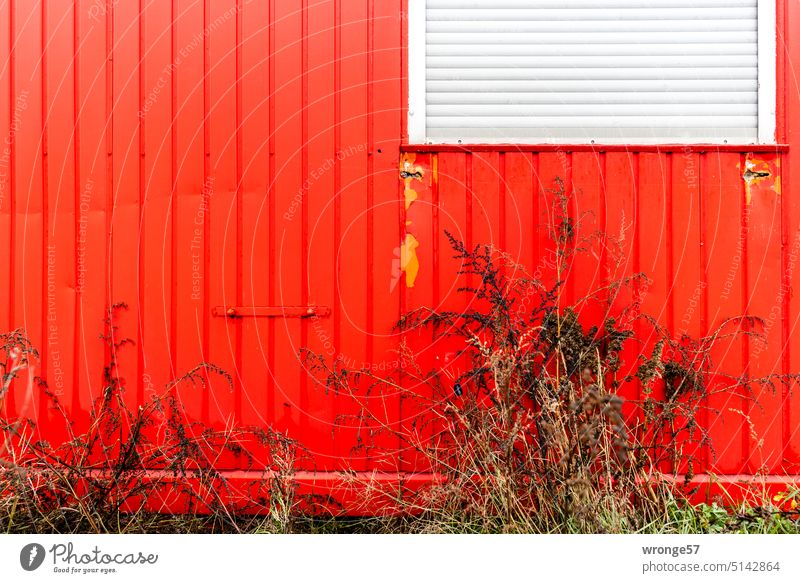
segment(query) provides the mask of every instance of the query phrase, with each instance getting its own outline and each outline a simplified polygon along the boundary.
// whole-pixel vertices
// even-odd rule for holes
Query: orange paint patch
[[[750,205],[754,194],[763,193],[766,191],[771,191],[778,195],[781,194],[780,163],[780,158],[776,156],[770,157],[757,157],[751,153],[746,156],[745,162],[745,166],[742,177],[745,182],[745,204]]]
[[[411,234],[407,233],[403,244],[400,250],[400,270],[406,274],[406,284],[408,288],[413,287],[419,270],[419,262],[417,257],[416,250],[419,246],[417,239]]]

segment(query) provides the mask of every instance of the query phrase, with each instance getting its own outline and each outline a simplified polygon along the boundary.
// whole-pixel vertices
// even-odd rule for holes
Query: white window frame
[[[758,0],[757,8],[758,60],[758,142],[766,144],[775,143],[776,137],[776,117],[777,87],[776,76],[777,48],[776,0]]]
[[[426,0],[408,0],[408,6],[408,138],[410,144],[461,144],[463,140],[456,138],[430,140],[426,135]],[[758,98],[757,144],[776,144],[776,108],[777,98],[776,65],[777,57],[776,0],[758,0],[757,4]],[[483,143],[499,142],[521,144],[552,143],[575,143],[575,140],[550,140],[513,138],[497,140],[482,140]],[[714,140],[671,140],[656,143],[729,143],[724,138]],[[631,138],[630,143],[638,141]]]

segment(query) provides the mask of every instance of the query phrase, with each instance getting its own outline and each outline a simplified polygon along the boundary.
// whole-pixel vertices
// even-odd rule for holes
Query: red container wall
[[[74,2],[15,0],[0,7],[2,77],[0,81],[0,134],[8,136],[0,200],[1,272],[0,329],[24,328],[41,352],[41,374],[74,417],[85,420],[89,402],[100,394],[108,352],[100,336],[107,307],[124,301],[129,309],[120,312],[118,337],[136,341],[120,351],[119,369],[131,404],[141,404],[173,378],[206,360],[233,374],[233,389],[212,374],[210,389],[180,389],[191,416],[210,424],[270,424],[301,439],[313,451],[317,469],[341,467],[340,458],[350,458],[358,428],[343,429],[332,440],[333,421],[350,411],[344,400],[311,384],[297,360],[297,349],[306,346],[359,364],[382,358],[394,341],[388,332],[400,313],[400,288],[391,289],[391,263],[399,243],[398,166],[403,117],[402,82],[403,6],[397,2],[182,0],[167,2],[80,0]],[[314,319],[293,317],[224,317],[228,308],[313,306],[331,312]],[[54,439],[59,422],[42,402],[36,413],[44,432]],[[355,455],[347,464],[363,470],[369,464]]]
[[[24,328],[41,352],[41,374],[80,425],[101,389],[108,351],[99,336],[108,307],[122,301],[118,335],[136,341],[121,351],[119,368],[130,404],[139,404],[200,362],[212,362],[233,374],[233,388],[212,375],[209,388],[181,388],[190,415],[218,427],[235,423],[270,425],[301,440],[313,454],[306,468],[371,470],[379,465],[354,446],[363,441],[353,403],[314,384],[298,361],[297,351],[305,346],[353,367],[392,367],[398,340],[391,327],[405,308],[459,301],[453,290],[454,263],[442,231],[447,228],[471,243],[495,243],[534,270],[547,259],[547,191],[558,177],[578,192],[573,211],[586,217],[585,226],[615,234],[623,244],[622,274],[644,271],[653,284],[640,291],[644,309],[677,333],[704,334],[729,317],[751,313],[767,320],[768,349],[739,340],[716,355],[725,372],[759,374],[800,370],[800,343],[793,341],[800,305],[793,293],[800,242],[800,210],[790,178],[796,155],[792,148],[569,148],[403,148],[406,95],[404,0],[175,0],[167,3],[138,0],[12,0],[0,6],[0,134],[5,137],[0,167],[0,288],[0,330]],[[708,420],[718,451],[711,468],[721,474],[797,473],[800,460],[800,398],[780,388],[760,395],[758,407],[730,395],[713,395]],[[779,3],[778,141],[793,146],[800,127],[800,102],[791,64],[798,51],[783,34],[800,19],[800,4],[795,0]],[[610,276],[611,257],[581,258],[573,267],[566,292],[574,298]],[[46,437],[59,440],[60,422],[42,399],[33,410]],[[399,176],[404,162],[421,167],[426,176],[412,185],[418,198],[405,209],[406,186]],[[748,184],[742,176],[749,163],[768,170],[771,178]],[[415,275],[399,266],[412,246],[419,264]],[[389,419],[401,419],[400,401],[381,402]],[[19,413],[25,404],[12,394],[6,406]],[[235,469],[237,461],[222,458],[219,469]],[[435,363],[436,345],[422,358]],[[318,316],[300,318],[310,307]]]

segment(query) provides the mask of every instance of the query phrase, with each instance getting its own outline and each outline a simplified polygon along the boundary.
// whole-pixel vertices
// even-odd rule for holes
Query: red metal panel
[[[784,371],[797,370],[800,365],[800,342],[795,341],[800,321],[800,299],[795,292],[800,258],[800,202],[792,185],[794,169],[800,161],[800,154],[795,147],[782,156],[783,200],[783,229],[784,236],[782,268],[786,315],[782,329],[782,344],[785,357]],[[778,34],[779,73],[784,73],[778,77],[781,111],[783,111],[784,131],[783,138],[796,144],[800,136],[800,94],[789,63],[794,62],[800,52],[795,35],[789,35],[789,23],[797,22],[800,17],[800,6],[794,2],[779,2],[779,15],[784,17],[779,21]],[[796,471],[800,463],[800,403],[798,399],[798,384],[793,382],[791,397],[785,410],[784,423],[784,434],[787,446],[786,461],[788,471]]]
[[[267,203],[270,152],[267,133],[269,126],[269,75],[269,7],[267,3],[251,2],[241,7],[240,60],[241,81],[239,91],[241,126],[240,183],[241,201],[241,250],[240,269],[242,306],[269,306],[269,292],[273,275],[269,268],[269,207]],[[239,324],[242,332],[238,364],[242,381],[242,423],[262,425],[268,422],[267,412],[270,401],[267,389],[269,376],[268,347],[269,322],[262,318],[254,318]]]
[[[398,201],[398,158],[405,101],[396,72],[402,70],[400,43],[400,33],[403,17],[403,0],[373,2],[370,26],[370,59],[369,81],[371,85],[369,117],[372,121],[370,148],[372,161],[370,189],[372,193],[373,227],[370,237],[373,242],[372,327],[370,333],[371,347],[370,360],[380,374],[395,369],[399,365],[396,349],[399,335],[393,328],[400,314],[400,288],[399,273],[395,268],[402,229]],[[396,394],[377,403],[375,408],[390,427],[398,427],[400,412],[400,398]],[[397,439],[387,435],[380,438],[378,445],[389,451],[395,451],[399,444]],[[386,464],[381,460],[376,463],[386,471],[397,470],[397,460],[392,460]]]
[[[120,329],[111,338],[116,343],[128,337],[135,342],[135,346],[123,346],[117,354],[118,368],[115,372],[125,388],[123,397],[128,405],[134,407],[139,405],[141,386],[137,350],[141,345],[139,334],[140,307],[139,303],[140,249],[140,156],[139,112],[140,92],[139,87],[140,65],[140,13],[138,3],[121,2],[111,6],[107,16],[110,29],[111,89],[107,97],[110,101],[110,118],[111,146],[110,167],[107,175],[111,196],[111,211],[108,217],[111,254],[110,258],[111,272],[109,292],[110,303],[125,302],[129,308],[116,314]]]
[[[503,173],[505,164],[505,153],[488,152],[472,155],[472,238],[474,242],[492,245],[500,249],[505,249],[505,229],[500,215],[505,206],[503,197],[501,200],[501,161]]]
[[[275,59],[273,63],[275,70],[275,142],[276,174],[270,178],[277,185],[274,191],[279,218],[276,227],[276,240],[275,259],[276,264],[275,297],[278,305],[299,303],[302,272],[300,264],[302,253],[302,223],[305,217],[306,193],[302,191],[304,162],[302,141],[305,136],[302,70],[304,43],[303,24],[303,12],[298,4],[275,3]],[[275,351],[276,355],[273,372],[277,379],[276,396],[276,416],[280,429],[286,429],[296,434],[300,429],[305,417],[298,390],[300,379],[293,348],[299,341],[301,323],[294,321],[276,323]],[[286,218],[290,208],[293,212]]]
[[[557,247],[552,236],[556,226],[557,216],[557,201],[554,190],[556,186],[556,179],[560,178],[563,182],[566,169],[565,156],[564,152],[540,152],[537,157],[536,174],[538,196],[535,211],[533,236],[535,237],[537,262],[534,274],[547,288],[551,288],[556,282],[556,273],[560,261],[558,255]]]
[[[756,329],[764,336],[763,340],[756,338],[749,339],[749,374],[756,378],[781,373],[781,320],[783,305],[781,290],[781,183],[779,158],[765,154],[745,157],[743,172],[752,166],[770,172],[769,178],[745,180],[745,200],[747,237],[746,246],[747,251],[746,280],[748,299],[746,309],[747,313],[759,317],[764,323]],[[750,431],[750,443],[748,471],[752,473],[774,473],[782,464],[782,387],[754,387],[755,404],[749,408],[750,417],[747,421]]]
[[[13,157],[11,162],[14,166],[13,193],[14,198],[13,237],[12,246],[14,275],[13,286],[13,327],[26,329],[31,340],[41,350],[42,362],[46,363],[49,355],[46,347],[45,320],[46,275],[47,261],[44,243],[45,226],[44,222],[45,204],[43,193],[43,120],[44,116],[42,48],[44,44],[42,6],[17,1],[12,3],[11,25],[15,56],[12,62],[14,102],[11,120],[15,124]],[[40,421],[39,431],[46,427],[47,411],[45,400],[43,399],[30,407],[28,414]]]
[[[367,329],[373,306],[369,304],[368,284],[372,279],[369,262],[373,250],[367,232],[372,216],[367,180],[370,121],[366,115],[370,103],[367,76],[369,57],[366,52],[368,44],[367,3],[342,1],[338,4],[340,21],[339,56],[339,123],[342,127],[337,142],[337,158],[341,158],[337,189],[333,194],[337,199],[337,215],[335,251],[337,290],[336,304],[340,312],[337,322],[337,343],[340,348],[343,366],[348,369],[359,368],[367,359],[367,345],[369,341]],[[340,453],[345,456],[362,429],[352,416],[358,409],[351,404],[343,403],[341,411],[343,423],[334,435],[341,447]],[[352,467],[357,470],[369,467],[362,451],[353,452]]]
[[[5,330],[11,329],[13,320],[13,299],[14,279],[13,250],[14,240],[13,225],[14,213],[13,208],[14,202],[12,178],[13,170],[14,135],[11,130],[14,124],[13,114],[16,97],[12,83],[14,62],[14,36],[11,32],[11,2],[6,2],[0,8],[0,30],[7,31],[8,42],[0,43],[0,58],[5,65],[0,70],[0,135],[3,139],[0,148],[0,245],[3,250],[0,254],[0,276],[7,284],[0,289],[0,326]],[[16,394],[10,391],[0,409],[12,415],[16,414]]]
[[[505,237],[504,248],[513,260],[526,267],[533,265],[534,261],[534,256],[530,238],[533,215],[532,209],[533,193],[533,162],[530,154],[514,152],[505,153],[505,160],[504,171],[501,175],[501,190],[504,203],[504,221]]]
[[[105,15],[90,11],[82,4],[75,9],[76,24],[76,99],[78,107],[73,116],[75,123],[76,176],[79,188],[76,246],[76,328],[74,332],[77,378],[72,397],[73,415],[78,414],[76,432],[88,427],[88,409],[92,400],[101,394],[105,356],[103,344],[98,338],[108,302],[106,283],[109,279],[107,215],[109,191],[107,178],[107,161],[111,158],[108,146],[110,127],[107,123],[107,84],[110,77],[107,55],[108,41]]]
[[[671,284],[671,175],[672,156],[665,154],[643,152],[639,154],[639,195],[638,216],[640,224],[638,246],[638,269],[648,277],[648,283],[640,289],[640,310],[654,319],[655,325],[650,331],[645,327],[639,330],[643,342],[642,349],[647,356],[651,355],[659,337],[657,327],[665,328],[671,324],[672,305],[669,292]],[[652,387],[652,398],[663,399],[665,395],[665,388],[662,380],[656,379]],[[662,460],[661,469],[667,471],[671,469],[670,460]]]
[[[466,305],[465,296],[456,291],[460,284],[456,275],[461,266],[461,262],[453,258],[453,250],[444,233],[447,231],[459,240],[467,240],[466,189],[466,169],[467,157],[461,154],[444,153],[437,156],[437,175],[435,197],[432,201],[434,214],[434,243],[436,252],[432,258],[437,268],[436,278],[438,301],[436,305],[451,310],[463,309]],[[530,193],[531,189],[530,173],[526,184],[521,185]],[[530,208],[523,208],[521,217],[530,216]]]
[[[467,229],[472,227],[467,222],[467,185],[466,181],[468,157],[461,154],[444,153],[435,156],[435,173],[431,195],[431,258],[428,264],[437,271],[433,284],[434,305],[437,309],[460,311],[467,307],[469,299],[467,295],[456,290],[464,283],[456,274],[462,266],[461,261],[453,257],[454,253],[450,242],[445,235],[445,230],[461,241],[467,238]],[[430,359],[441,371],[447,394],[452,390],[455,378],[466,372],[466,359],[455,358],[459,347],[456,340],[439,339],[432,347],[433,354]],[[526,185],[530,193],[531,181],[529,173]],[[531,211],[525,209],[529,221]],[[422,271],[427,263],[420,264]],[[422,241],[421,245],[428,246],[426,241]]]
[[[601,159],[597,153],[579,152],[572,154],[572,186],[575,197],[576,240],[579,248],[585,248],[584,252],[577,253],[572,259],[570,275],[572,300],[576,305],[576,311],[587,327],[601,324],[602,307],[596,297],[589,297],[601,287],[605,275],[603,271],[601,258],[605,255],[603,241],[598,237],[602,227],[601,220],[604,215],[601,205],[602,193]]]
[[[639,270],[637,196],[639,162],[637,154],[629,152],[608,152],[605,157],[604,183],[605,187],[605,210],[606,222],[604,232],[607,237],[607,248],[606,267],[609,280],[626,282],[610,293],[608,311],[621,329],[642,333],[630,309],[633,305],[641,286],[632,279]],[[628,343],[620,355],[620,368],[613,381],[617,382],[634,373],[637,366],[639,347]],[[640,397],[636,381],[622,384],[618,391],[624,399],[635,400]],[[624,413],[632,414],[629,407]]]
[[[703,224],[706,257],[707,313],[709,331],[716,331],[728,320],[737,318],[743,314],[742,287],[744,233],[741,228],[742,201],[741,190],[740,155],[731,153],[709,154],[703,178]],[[709,404],[710,412],[709,432],[717,459],[710,458],[710,469],[720,474],[736,474],[743,471],[743,445],[741,430],[743,403],[739,392],[730,389],[732,382],[725,375],[739,375],[742,370],[742,348],[744,328],[736,321],[726,325],[720,332],[728,336],[714,345],[711,355],[717,377],[711,381]]]
[[[336,41],[336,3],[332,0],[307,5],[306,43],[304,54],[306,75],[304,84],[307,106],[306,119],[307,145],[306,174],[310,178],[304,191],[307,208],[307,224],[304,235],[307,258],[303,271],[302,296],[310,305],[333,306],[337,303],[331,283],[334,279],[337,252],[334,236],[335,231],[336,167],[340,170],[341,163],[336,156],[336,129],[328,122],[336,116],[336,77],[330,64]],[[318,457],[318,469],[332,469],[337,467],[337,457],[349,454],[348,450],[354,443],[354,431],[336,427],[352,423],[336,423],[343,395],[326,393],[325,388],[304,377],[309,418],[308,431]],[[312,350],[330,359],[337,357],[333,317],[326,316],[312,319],[305,327],[303,342]]]
[[[672,153],[671,216],[671,270],[670,295],[672,302],[672,318],[670,330],[674,337],[680,339],[685,335],[696,340],[706,333],[702,316],[705,303],[705,281],[701,255],[700,154],[694,152]],[[697,446],[700,434],[689,425],[679,438],[679,451],[683,451],[683,457],[678,466],[680,472],[699,471],[697,460],[701,453]],[[681,418],[677,420],[678,427],[686,426],[687,419]],[[702,412],[698,411],[698,418],[702,418]],[[694,462],[690,468],[688,461]]]
[[[173,198],[172,151],[174,132],[172,112],[174,73],[172,69],[172,11],[169,3],[149,3],[143,8],[142,31],[139,108],[140,128],[140,193],[142,208],[141,213],[140,306],[139,331],[141,362],[141,388],[144,399],[160,393],[165,382],[173,374],[171,354],[172,315],[173,224],[171,211]]]
[[[404,309],[438,306],[445,297],[438,276],[443,254],[452,255],[449,246],[440,237],[445,208],[459,209],[465,218],[464,229],[471,231],[467,212],[461,209],[468,205],[470,183],[468,178],[447,192],[440,191],[441,177],[434,178],[434,159],[437,175],[439,175],[439,161],[436,155],[425,154],[403,157],[400,166],[402,171],[421,174],[421,178],[407,179],[404,183],[402,205],[404,220],[404,236],[399,251],[402,274],[397,284],[403,296]],[[427,384],[422,381],[419,372],[439,370],[441,359],[440,351],[446,353],[446,343],[440,339],[434,343],[431,330],[415,330],[404,336],[414,354],[414,362],[409,364],[405,383],[416,399],[404,397],[400,404],[402,433],[422,441],[429,437],[436,428],[424,420],[425,400],[435,398]],[[402,452],[401,460],[404,471],[424,471],[428,469],[423,456],[415,450],[407,449]],[[451,202],[445,207],[445,197]]]
[[[204,34],[206,57],[205,95],[206,109],[204,115],[207,132],[207,179],[211,186],[204,223],[208,230],[208,291],[207,302],[212,306],[232,304],[241,305],[241,273],[239,269],[241,220],[239,172],[241,111],[238,99],[240,88],[237,75],[239,71],[237,40],[239,2],[220,2],[207,0],[205,4]],[[220,429],[240,423],[242,381],[239,369],[241,362],[236,356],[241,345],[241,320],[232,321],[218,318],[208,318],[209,310],[205,307],[207,343],[205,359],[230,372],[233,377],[233,387],[229,387],[223,378],[215,376],[205,392],[209,395],[208,414],[213,427]],[[229,467],[236,463],[227,458],[223,463]]]
[[[206,59],[203,41],[204,20],[204,4],[189,0],[173,2],[171,63],[179,62],[179,66],[171,71],[172,142],[171,146],[172,168],[172,251],[171,345],[175,372],[179,375],[205,360],[207,354],[206,333],[210,304],[207,298],[210,275],[208,264],[208,247],[209,233],[207,215],[209,201],[213,188],[206,165],[207,134],[204,96],[206,91],[205,74]],[[196,420],[204,418],[208,410],[208,392],[194,387],[179,387],[180,395],[189,415]]]
[[[267,296],[269,305],[275,305],[277,286],[275,282],[276,276],[276,216],[277,212],[276,195],[276,165],[275,146],[276,139],[275,130],[277,126],[275,101],[276,77],[276,49],[275,30],[276,10],[274,2],[269,2],[267,26],[268,32],[268,44],[263,47],[267,52],[268,76],[264,80],[267,86],[268,104],[268,115],[266,140],[269,157],[266,200],[267,209],[268,247],[268,261],[267,265],[270,276]],[[267,337],[267,364],[268,368],[266,413],[268,419],[276,419],[276,413],[283,410],[278,402],[277,391],[277,381],[274,374],[276,353],[275,345],[276,335],[276,322],[272,321],[268,324]]]
[[[73,411],[71,389],[74,385],[75,274],[75,219],[76,187],[73,142],[74,88],[73,53],[73,6],[63,10],[45,10],[44,37],[46,41],[43,60],[45,99],[43,147],[45,155],[46,191],[46,265],[45,278],[47,358],[43,365],[43,373],[53,391],[64,399],[68,410]]]

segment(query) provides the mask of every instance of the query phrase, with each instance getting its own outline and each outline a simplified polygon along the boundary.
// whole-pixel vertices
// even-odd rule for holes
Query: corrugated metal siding
[[[746,187],[742,174],[748,163],[764,163],[774,170],[785,168],[785,158],[770,153],[699,152],[689,148],[667,152],[579,151],[521,152],[510,147],[493,151],[418,153],[414,163],[438,171],[430,187],[409,209],[410,228],[421,245],[416,250],[421,267],[414,286],[407,293],[409,304],[458,308],[459,297],[454,297],[452,274],[457,267],[448,257],[449,247],[442,230],[447,229],[472,244],[490,242],[506,250],[534,274],[552,282],[552,262],[547,259],[553,245],[546,226],[552,224],[553,190],[557,176],[565,181],[566,190],[576,192],[570,213],[580,219],[579,239],[600,230],[619,242],[618,254],[597,245],[587,253],[578,254],[566,278],[565,303],[569,305],[612,280],[643,271],[652,282],[618,295],[616,308],[639,300],[644,311],[679,336],[685,334],[698,338],[709,334],[728,319],[747,314],[764,318],[768,347],[741,336],[733,342],[723,341],[716,346],[713,356],[722,374],[762,376],[781,372],[788,340],[780,318],[789,305],[789,293],[781,288],[781,264],[786,252],[781,233],[786,187],[785,179]],[[721,474],[754,473],[760,469],[778,472],[795,468],[800,441],[793,426],[784,422],[795,406],[778,387],[758,393],[758,405],[730,391],[718,391],[728,382],[719,379],[700,419],[711,428],[717,460],[708,467]],[[598,323],[607,307],[604,302],[579,304],[585,323]],[[636,331],[646,346],[652,346],[651,330],[641,321]],[[429,364],[444,350],[433,343],[426,351]],[[626,385],[626,397],[640,398],[637,385]],[[622,356],[631,365],[637,356],[635,350]],[[707,450],[701,459],[709,463],[714,456]],[[439,276],[426,277],[429,269]]]
[[[416,160],[435,177],[405,213],[398,169],[405,121],[404,24],[402,1],[237,2],[225,0],[31,2],[18,0],[0,5],[0,62],[0,136],[9,137],[0,156],[0,276],[0,329],[25,328],[42,352],[42,375],[82,425],[90,400],[99,394],[108,353],[98,336],[107,306],[127,301],[118,332],[137,343],[121,352],[120,368],[131,403],[141,403],[175,376],[206,360],[234,373],[234,390],[213,378],[210,389],[180,389],[192,416],[220,427],[229,422],[272,424],[302,440],[314,455],[305,467],[368,469],[376,465],[353,448],[360,438],[357,422],[333,434],[334,424],[355,409],[352,403],[313,385],[294,357],[303,344],[355,366],[392,362],[397,340],[390,329],[402,310],[418,305],[453,301],[453,262],[441,230],[448,228],[472,242],[496,242],[535,269],[547,250],[545,190],[558,175],[581,191],[576,210],[592,211],[586,224],[625,235],[626,272],[649,272],[654,283],[643,297],[644,309],[674,328],[699,335],[726,317],[750,312],[768,318],[771,349],[759,351],[745,339],[718,355],[726,370],[753,374],[800,369],[799,342],[792,342],[799,308],[792,294],[800,214],[789,179],[795,153],[751,155],[780,171],[782,194],[770,182],[747,192],[741,175],[748,151],[649,150],[592,152],[582,148],[419,152]],[[712,397],[722,415],[708,414],[717,443],[719,473],[799,470],[798,401],[779,389],[761,396],[761,409],[727,394]],[[332,316],[318,319],[214,317],[216,306],[331,306]],[[574,297],[606,278],[610,259],[585,259],[575,267],[567,290]],[[418,240],[419,273],[412,289],[396,269],[406,219]],[[800,117],[797,93],[789,90],[779,102],[780,139],[794,141]],[[58,440],[60,423],[42,400],[37,411],[44,437]],[[390,417],[400,418],[400,402],[386,403]],[[23,406],[12,394],[7,405],[13,410]],[[800,14],[790,13],[778,22],[796,22]],[[232,468],[235,460],[225,459],[219,469]]]
[[[18,0],[0,6],[2,76],[0,80],[1,134],[12,138],[5,156],[0,205],[1,256],[0,329],[24,327],[42,351],[43,376],[71,411],[85,422],[88,404],[101,390],[107,351],[99,338],[107,306],[124,301],[130,308],[119,316],[119,334],[137,343],[120,351],[120,368],[130,403],[141,403],[175,376],[206,360],[234,374],[234,390],[212,376],[210,389],[186,389],[183,395],[192,416],[220,427],[229,422],[269,424],[300,437],[316,455],[317,468],[333,467],[350,455],[358,428],[344,430],[331,440],[333,423],[349,409],[343,399],[312,385],[297,362],[296,351],[302,346],[334,351],[359,364],[385,352],[392,340],[368,331],[389,329],[399,313],[399,293],[389,294],[389,265],[398,242],[397,169],[402,131],[402,2],[251,2],[219,0],[33,2]],[[298,306],[311,304],[335,308],[331,317],[318,319],[223,318],[211,314],[216,306]],[[41,405],[38,414],[42,420],[54,414]]]

